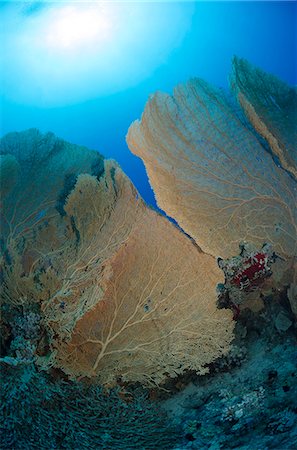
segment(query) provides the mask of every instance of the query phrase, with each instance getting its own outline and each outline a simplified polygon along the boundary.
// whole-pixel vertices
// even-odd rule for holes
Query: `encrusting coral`
[[[267,291],[269,284],[267,281],[273,274],[272,267],[279,257],[273,252],[270,244],[264,244],[261,249],[254,248],[253,246],[242,243],[240,246],[240,255],[225,260],[218,258],[218,264],[225,274],[225,280],[224,284],[218,284],[219,297],[218,302],[222,307],[231,307],[234,311],[234,318],[238,318],[240,311],[239,305],[249,299],[249,305],[251,308],[251,301],[256,299],[256,308],[261,309],[261,304],[259,301],[259,290],[264,285]]]
[[[1,140],[1,152],[7,167],[16,166],[14,182],[3,185],[1,278],[3,303],[16,308],[30,304],[37,304],[42,326],[47,330],[50,354],[36,354],[36,363],[46,370],[50,365],[62,368],[71,376],[95,376],[103,384],[113,385],[119,377],[127,381],[137,381],[145,384],[162,383],[168,375],[172,376],[189,368],[204,374],[210,362],[229,351],[234,325],[230,311],[216,309],[216,284],[224,278],[213,257],[204,254],[176,227],[163,217],[146,207],[133,185],[114,161],[106,161],[97,153],[65,142],[50,134],[42,135],[36,129],[22,133],[9,134]]]

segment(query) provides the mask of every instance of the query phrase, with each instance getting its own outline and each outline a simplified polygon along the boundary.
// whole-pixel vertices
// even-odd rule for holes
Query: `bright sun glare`
[[[5,7],[0,10],[0,22],[6,25],[0,31],[0,41],[4,43],[0,63],[5,68],[0,85],[0,95],[17,102],[40,106],[59,106],[76,103],[112,94],[138,84],[166,62],[172,51],[179,46],[190,25],[194,7],[191,2],[160,3],[156,2],[69,2],[43,2],[41,8],[29,8],[24,2],[21,6],[14,2],[7,2]]]
[[[110,39],[112,35],[112,24],[110,19],[102,8],[95,7],[89,8],[86,10],[80,7],[73,7],[69,6],[57,11],[54,15],[53,22],[49,24],[46,36],[47,44],[51,47],[58,49],[76,50],[94,43]]]

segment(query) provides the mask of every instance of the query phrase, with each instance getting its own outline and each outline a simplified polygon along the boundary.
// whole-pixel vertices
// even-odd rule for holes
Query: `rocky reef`
[[[177,428],[182,428],[182,436],[179,445],[172,447],[176,450],[193,449],[233,449],[248,450],[261,449],[292,450],[297,448],[297,375],[296,330],[293,326],[293,319],[287,299],[283,298],[266,298],[265,309],[260,313],[253,313],[248,310],[243,311],[237,320],[235,332],[236,338],[229,356],[217,360],[211,369],[211,374],[198,378],[194,376],[187,380],[179,379],[178,392],[162,401],[163,407]],[[279,316],[284,315],[287,320],[285,328],[280,327]]]

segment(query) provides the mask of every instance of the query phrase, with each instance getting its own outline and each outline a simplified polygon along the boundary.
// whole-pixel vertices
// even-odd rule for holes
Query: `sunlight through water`
[[[85,9],[81,7],[73,6],[65,6],[64,8],[55,10],[52,15],[52,19],[48,26],[46,41],[49,47],[55,48],[61,50],[83,51],[86,46],[90,45],[94,42],[98,43],[110,40],[113,36],[112,33],[115,23],[112,19],[111,14],[107,14],[103,8],[99,9],[97,6]]]
[[[15,101],[37,106],[57,106],[83,102],[89,99],[112,94],[136,85],[153,73],[156,68],[165,63],[170,55],[181,43],[190,27],[194,8],[192,3],[112,3],[100,2],[92,3],[61,2],[57,3],[46,3],[41,7],[34,8],[32,2],[30,8],[13,3],[0,10],[0,20],[5,24],[0,36],[3,42],[2,63],[5,68],[2,83],[1,94]]]

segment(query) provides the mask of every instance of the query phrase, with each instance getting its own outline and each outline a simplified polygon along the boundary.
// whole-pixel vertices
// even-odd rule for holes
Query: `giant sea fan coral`
[[[248,118],[254,127],[268,142],[273,153],[280,161],[282,166],[297,180],[297,92],[296,87],[291,87],[274,76],[266,73],[262,70],[253,66],[247,61],[243,59],[234,58],[230,80],[231,86]]]
[[[126,381],[146,380],[147,383],[161,383],[168,376],[176,376],[188,368],[204,374],[211,359],[224,353],[232,336],[232,327],[229,315],[217,309],[215,303],[215,287],[218,280],[219,273],[212,258],[199,252],[186,238],[180,239],[180,231],[170,225],[166,219],[156,215],[152,210],[144,209],[142,218],[132,231],[126,242],[109,262],[109,277],[102,300],[78,321],[74,330],[71,341],[59,346],[57,358],[66,372],[77,375],[90,374],[97,374],[101,380],[111,380],[119,376]]]
[[[275,252],[285,260],[273,270],[280,279],[291,265],[296,252],[296,183],[293,176],[296,147],[296,126],[293,122],[296,109],[296,92],[277,79],[251,68],[246,62],[234,59],[232,86],[246,106],[248,100],[255,109],[252,124],[256,123],[256,112],[262,113],[255,130],[262,132],[264,125],[268,131],[262,134],[270,144],[274,128],[280,150],[278,164],[259,135],[253,129],[228,93],[212,86],[203,80],[194,79],[175,88],[173,96],[158,92],[149,99],[140,121],[133,122],[128,132],[127,142],[132,152],[143,159],[159,205],[170,216],[175,218],[179,224],[197,243],[205,252],[217,257],[228,258],[237,254],[239,244],[244,241],[253,243],[259,250],[265,242],[271,244]],[[288,283],[288,278],[281,282]],[[281,99],[282,92],[286,97]]]
[[[189,368],[201,373],[207,371],[206,365],[229,350],[233,327],[230,311],[216,309],[216,281],[222,281],[222,275],[213,257],[206,255],[165,218],[147,208],[130,181],[114,161],[104,161],[98,153],[66,143],[51,134],[42,135],[35,130],[7,135],[1,142],[2,168],[4,172],[13,165],[14,180],[3,185],[2,276],[2,294],[4,302],[17,306],[34,302],[39,305],[42,325],[49,332],[51,358],[37,359],[44,367],[44,361],[63,369],[72,377],[83,375],[95,376],[104,384],[114,384],[119,377],[129,381],[138,381],[144,384],[160,383],[170,376]]]

